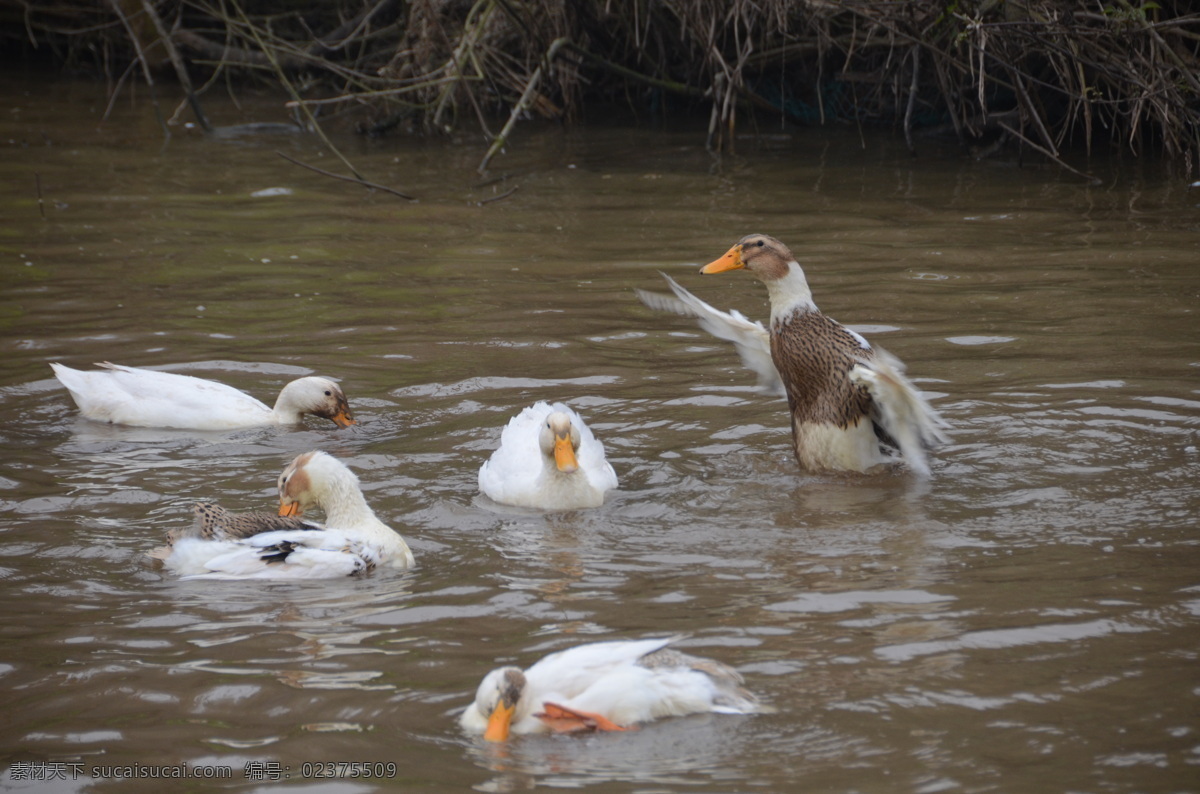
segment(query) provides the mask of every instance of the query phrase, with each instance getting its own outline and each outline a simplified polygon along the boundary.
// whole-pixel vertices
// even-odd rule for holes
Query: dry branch
[[[322,175],[338,180],[355,183],[371,189],[380,190],[410,201],[418,201],[415,197],[395,189],[365,180],[357,176],[347,176],[334,173],[300,161],[280,151],[275,151],[279,156],[292,163]]]

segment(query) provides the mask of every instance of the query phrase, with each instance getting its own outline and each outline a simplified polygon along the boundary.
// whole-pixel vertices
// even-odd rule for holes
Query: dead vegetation
[[[619,100],[646,114],[703,109],[709,116],[708,145],[716,150],[732,147],[738,125],[765,114],[810,124],[887,125],[915,146],[919,133],[950,132],[978,155],[1014,149],[1036,152],[1075,172],[1073,153],[1116,148],[1139,155],[1163,155],[1196,174],[1200,152],[1200,10],[1185,0],[940,0],[316,0],[302,6],[282,0],[58,0],[47,2],[0,0],[6,50],[19,39],[28,51],[49,52],[68,68],[102,70],[114,98],[134,79],[143,79],[160,99],[164,74],[178,80],[202,126],[204,92],[257,79],[284,86],[300,119],[315,128],[327,119],[352,113],[363,133],[382,134],[398,128],[436,134],[473,124],[492,141],[479,168],[483,170],[527,115],[575,120],[590,106]]]

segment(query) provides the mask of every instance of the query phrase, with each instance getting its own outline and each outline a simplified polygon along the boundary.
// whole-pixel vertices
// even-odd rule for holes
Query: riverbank
[[[1065,4],[1046,0],[939,3],[705,0],[646,2],[473,0],[464,2],[320,0],[296,11],[291,3],[154,4],[125,0],[106,5],[67,0],[51,7],[0,13],[8,55],[102,76],[114,100],[138,81],[149,85],[164,124],[187,113],[206,127],[205,93],[263,81],[286,89],[298,121],[313,129],[333,119],[349,120],[365,134],[442,133],[477,126],[490,144],[478,167],[482,172],[528,116],[577,121],[596,105],[620,100],[646,116],[707,112],[707,145],[717,151],[731,148],[740,129],[756,117],[807,125],[839,123],[891,129],[915,153],[921,133],[945,133],[978,156],[1045,157],[1083,176],[1067,155],[1114,149],[1171,160],[1187,175],[1200,174],[1200,13],[1179,0],[1133,5],[1126,0]],[[189,101],[176,109],[179,91],[176,81]]]

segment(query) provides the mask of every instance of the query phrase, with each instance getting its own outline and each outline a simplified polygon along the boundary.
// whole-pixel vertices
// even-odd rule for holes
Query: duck
[[[463,731],[482,735],[486,741],[503,741],[513,734],[630,730],[655,719],[701,713],[738,714],[764,713],[773,710],[741,686],[744,678],[734,669],[714,660],[690,655],[669,647],[684,636],[590,643],[552,653],[525,670],[510,665],[490,671],[481,681],[474,699],[458,717]]]
[[[193,508],[193,526],[167,532],[167,545],[150,551],[148,556],[162,561],[166,568],[185,578],[234,579],[321,579],[363,574],[383,565],[407,570],[415,565],[414,555],[401,535],[378,519],[363,497],[357,476],[342,462],[322,451],[311,451],[295,457],[277,478],[280,506],[276,514],[261,512],[233,513],[211,502],[198,502]],[[325,510],[326,525],[303,518],[303,513],[314,506]]]
[[[661,297],[650,305],[700,317],[702,326],[720,338],[733,340],[744,362],[759,375],[760,388],[773,394],[782,389],[789,404],[794,455],[801,469],[812,472],[844,471],[865,473],[901,460],[920,478],[930,474],[927,452],[948,441],[947,424],[905,375],[905,366],[899,359],[818,310],[803,270],[790,250],[774,237],[757,233],[744,236],[721,257],[699,269],[703,275],[745,269],[766,285],[771,306],[769,330],[735,312],[719,312],[668,279],[677,298]]]
[[[54,374],[67,389],[83,416],[94,421],[131,426],[199,430],[229,430],[268,425],[292,425],[300,423],[306,413],[329,419],[342,428],[356,424],[342,389],[331,379],[314,376],[300,378],[284,385],[273,408],[230,386],[215,381],[178,374],[101,362],[97,364],[100,370],[86,371],[73,369],[56,362],[50,362]]]
[[[478,471],[479,490],[486,496],[500,504],[544,510],[570,510],[599,507],[603,503],[606,492],[618,486],[617,474],[606,459],[603,446],[576,412],[561,402],[550,404],[541,400],[512,418],[502,432],[500,445]]]

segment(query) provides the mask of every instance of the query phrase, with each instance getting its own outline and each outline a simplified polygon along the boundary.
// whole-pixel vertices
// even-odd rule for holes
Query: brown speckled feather
[[[641,657],[638,661],[638,665],[649,669],[664,668],[686,668],[706,675],[716,686],[717,692],[712,696],[715,705],[738,711],[743,711],[752,705],[757,709],[770,710],[762,706],[755,695],[740,686],[744,680],[741,674],[731,667],[716,660],[689,655],[668,647],[664,647]]]
[[[638,665],[649,669],[662,668],[673,668],[684,667],[704,673],[714,679],[728,682],[732,684],[740,684],[743,680],[741,674],[727,665],[711,659],[689,655],[668,647],[665,647],[641,657],[638,661]]]
[[[207,502],[197,502],[193,509],[195,522],[189,534],[208,540],[234,540],[246,538],[260,533],[279,530],[321,529],[319,525],[299,518],[280,516],[273,513],[261,512],[232,513],[216,504]]]
[[[872,400],[866,389],[851,382],[847,374],[856,363],[867,362],[873,357],[871,351],[862,348],[857,338],[841,325],[818,311],[804,311],[795,313],[772,328],[770,340],[773,360],[782,376],[794,422],[829,424],[845,429],[855,425],[872,413]]]

